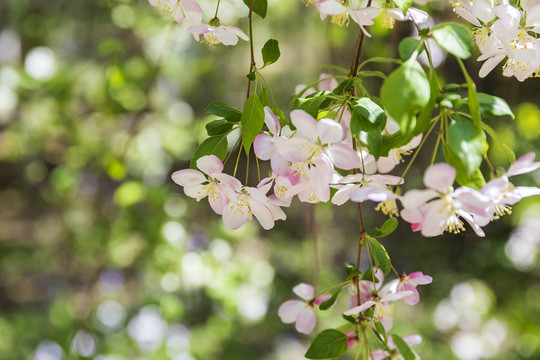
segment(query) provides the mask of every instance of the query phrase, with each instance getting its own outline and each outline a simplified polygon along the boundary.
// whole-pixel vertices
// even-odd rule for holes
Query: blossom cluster
[[[321,20],[325,20],[327,17],[331,17],[331,22],[341,26],[347,26],[350,22],[349,18],[357,23],[366,36],[371,36],[364,27],[375,24],[373,19],[380,15],[382,24],[386,28],[393,28],[396,21],[414,20],[417,24],[426,22],[428,18],[428,13],[413,7],[409,8],[405,14],[393,2],[382,0],[369,1],[365,0],[353,0],[349,1],[329,0],[306,0],[303,2],[307,5],[314,2],[316,7],[320,14]],[[425,5],[427,0],[415,2]]]
[[[350,283],[349,290],[351,297],[349,301],[349,309],[342,313],[347,316],[353,316],[361,314],[373,307],[373,313],[369,315],[373,321],[381,323],[387,332],[393,326],[393,312],[391,302],[400,300],[409,305],[416,305],[419,301],[418,285],[426,285],[432,283],[432,278],[420,272],[415,272],[408,275],[404,273],[397,279],[391,281],[384,285],[385,277],[381,269],[373,268],[373,281],[365,280]],[[305,334],[310,334],[314,329],[316,322],[315,308],[322,303],[330,299],[331,295],[324,295],[314,296],[314,287],[308,284],[300,283],[292,291],[303,300],[287,300],[278,308],[278,315],[284,323],[295,323],[296,330]],[[348,340],[348,348],[354,348],[358,342],[358,333],[351,331],[346,333]],[[417,335],[411,335],[403,339],[411,346],[420,343],[422,339]],[[385,350],[375,350],[371,356],[376,359],[382,359],[389,355]],[[389,341],[389,352],[396,348],[393,342]]]
[[[474,26],[472,34],[482,54],[477,60],[485,61],[480,70],[480,77],[484,77],[488,74],[500,63],[506,60],[503,66],[503,75],[509,77],[515,76],[520,82],[532,76],[539,76],[540,70],[540,45],[537,38],[540,31],[540,0],[522,0],[513,5],[507,0],[458,0],[452,3],[456,13]]]
[[[203,11],[200,5],[194,0],[149,0],[151,5],[162,9],[164,13],[170,16],[171,20],[182,24],[186,30],[192,33],[196,40],[212,45],[221,43],[225,45],[236,45],[239,38],[247,41],[249,38],[242,30],[234,26],[225,26],[221,24],[217,16],[211,19],[208,24],[202,22],[203,16]]]

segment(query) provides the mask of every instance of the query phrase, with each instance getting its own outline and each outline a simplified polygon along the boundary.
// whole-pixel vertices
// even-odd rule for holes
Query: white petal
[[[425,185],[429,188],[437,190],[441,192],[446,192],[453,184],[455,179],[456,173],[455,169],[451,166],[445,163],[441,163],[430,166],[425,172],[423,181]]]
[[[197,167],[203,172],[209,175],[222,172],[224,167],[223,164],[220,159],[213,155],[207,155],[198,159],[196,162]]]
[[[314,287],[311,285],[304,283],[300,283],[293,288],[293,291],[296,295],[305,300],[308,301],[312,300],[314,297]]]
[[[278,310],[278,314],[282,322],[287,324],[295,322],[297,318],[299,313],[306,307],[306,303],[298,300],[288,300],[281,305]]]

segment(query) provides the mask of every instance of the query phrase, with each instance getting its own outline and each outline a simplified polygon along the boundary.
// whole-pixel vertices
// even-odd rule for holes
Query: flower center
[[[399,217],[399,214],[395,199],[390,199],[383,202],[381,202],[377,205],[375,209],[376,211],[380,211],[384,214],[390,217],[394,216]]]
[[[202,43],[205,43],[209,45],[216,45],[222,42],[212,33],[214,32],[208,32],[203,34],[203,38],[201,40]]]

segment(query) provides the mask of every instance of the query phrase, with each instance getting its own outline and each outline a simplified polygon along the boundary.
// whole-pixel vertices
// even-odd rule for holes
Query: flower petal
[[[209,175],[216,173],[220,173],[222,172],[224,167],[223,164],[219,158],[214,155],[207,155],[198,159],[196,162],[197,167],[203,172]]]
[[[289,324],[295,322],[300,312],[306,307],[306,303],[298,300],[288,300],[281,305],[278,310],[278,315],[283,323]]]
[[[313,330],[315,326],[316,322],[316,316],[314,312],[311,308],[306,308],[301,311],[298,315],[296,322],[296,330],[301,333],[310,334]]]
[[[447,192],[449,188],[453,185],[455,179],[456,173],[455,169],[451,166],[445,163],[439,163],[431,166],[425,172],[423,180],[425,185],[429,188],[437,190],[441,192]]]
[[[312,300],[314,297],[314,287],[311,285],[305,283],[301,283],[299,284],[293,288],[293,291],[296,295],[305,300],[308,301]]]

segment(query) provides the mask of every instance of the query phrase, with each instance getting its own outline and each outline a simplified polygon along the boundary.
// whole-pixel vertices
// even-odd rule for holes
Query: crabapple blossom
[[[276,220],[285,220],[286,216],[279,206],[279,202],[274,199],[266,197],[266,194],[270,188],[271,184],[263,184],[257,188],[235,184],[237,185],[228,189],[229,203],[223,208],[223,222],[229,229],[238,229],[254,216],[265,230],[272,229]]]
[[[197,2],[193,0],[148,0],[152,6],[159,7],[175,21],[183,24],[186,29],[196,24],[202,23],[203,11]]]
[[[392,308],[389,302],[402,299],[413,294],[413,291],[403,291],[395,292],[395,283],[389,283],[383,287],[380,291],[374,291],[372,300],[369,300],[358,306],[344,312],[344,315],[352,315],[361,313],[374,305],[374,320],[380,322],[388,332],[392,327],[393,323]]]
[[[417,304],[419,301],[419,294],[416,288],[419,285],[426,285],[432,283],[432,277],[425,275],[421,272],[414,272],[408,275],[405,273],[399,276],[399,283],[396,290],[398,291],[411,291],[412,294],[403,298],[403,300],[406,304],[413,305]]]
[[[208,196],[210,205],[215,212],[220,215],[222,214],[225,206],[229,202],[228,194],[231,192],[232,188],[241,187],[240,181],[229,175],[222,173],[224,166],[220,159],[213,155],[208,155],[200,158],[195,162],[200,171],[193,169],[185,169],[177,171],[172,174],[172,180],[177,184],[184,187],[184,191],[187,196],[194,198],[198,201]]]
[[[320,304],[331,297],[331,295],[322,295],[314,299],[314,288],[312,285],[301,283],[293,288],[293,292],[305,301],[295,300],[288,300],[281,305],[278,310],[278,314],[284,324],[295,323],[296,331],[306,334],[310,334],[314,329],[316,322],[316,316],[314,310],[314,306]]]
[[[248,42],[249,38],[240,28],[233,26],[221,26],[218,19],[214,17],[209,24],[197,24],[188,28],[188,31],[200,37],[200,41],[209,45],[215,45],[221,43],[224,45],[236,45],[238,41],[238,37]]]
[[[265,123],[268,128],[270,133],[272,136],[266,133],[261,133],[256,136],[253,144],[255,153],[258,158],[265,161],[270,160],[272,169],[273,172],[279,175],[286,176],[289,171],[289,162],[282,157],[277,150],[275,139],[283,132],[284,137],[293,134],[287,126],[282,130],[279,121],[270,108],[268,106],[264,107],[265,117]]]
[[[476,218],[486,216],[490,213],[491,202],[489,198],[478,191],[468,187],[463,186],[454,191],[452,186],[456,176],[456,170],[449,165],[442,162],[429,167],[424,174],[424,183],[428,189],[424,190],[410,190],[400,198],[404,208],[401,212],[403,219],[413,224],[413,230],[420,230],[423,236],[430,237],[439,235],[446,231],[458,233],[464,230],[463,223],[460,218],[465,219],[479,236],[485,236]]]
[[[364,27],[365,26],[373,25],[375,23],[372,19],[379,15],[382,10],[374,7],[361,7],[359,0],[353,0],[345,4],[337,0],[324,0],[315,2],[318,10],[319,10],[322,21],[329,15],[331,15],[331,22],[341,26],[347,26],[349,22],[349,16],[358,24],[366,36],[371,36]]]
[[[516,160],[509,168],[507,172],[500,177],[490,180],[481,190],[482,194],[488,197],[492,202],[492,208],[487,217],[483,218],[478,217],[479,221],[486,224],[491,220],[496,219],[507,213],[511,213],[511,206],[515,204],[523,198],[535,195],[540,195],[540,189],[536,187],[515,186],[509,181],[508,177],[522,174],[530,172],[540,168],[540,162],[534,162],[535,154],[529,153]]]
[[[340,187],[332,199],[332,203],[336,205],[341,205],[350,199],[352,202],[362,202],[368,200],[379,202],[383,202],[398,197],[392,191],[388,190],[388,185],[398,185],[403,183],[403,179],[397,176],[376,174],[372,175],[367,175],[359,173],[359,174],[350,175],[346,176],[339,180],[339,185],[333,187]]]

